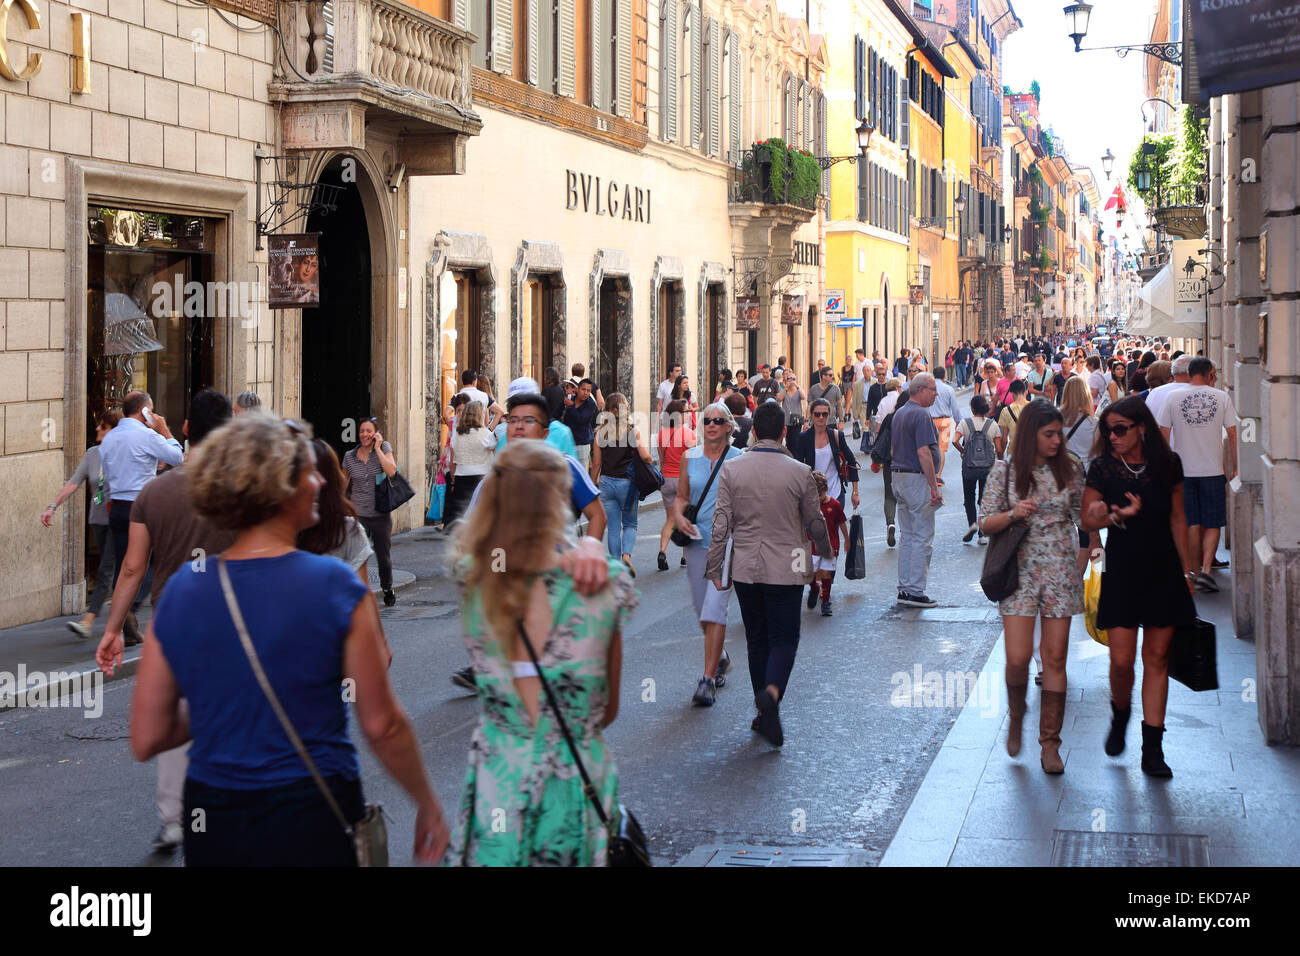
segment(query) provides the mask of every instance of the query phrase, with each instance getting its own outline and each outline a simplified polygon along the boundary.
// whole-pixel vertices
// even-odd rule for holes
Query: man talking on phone
[[[100,446],[101,466],[112,495],[109,507],[109,525],[115,548],[114,585],[128,549],[131,507],[142,488],[157,475],[159,463],[177,467],[183,460],[183,448],[172,435],[163,416],[152,411],[153,402],[149,394],[143,391],[132,391],[125,398],[122,405],[121,433],[115,427]],[[141,639],[132,616],[128,616],[125,628],[127,646],[139,643]]]

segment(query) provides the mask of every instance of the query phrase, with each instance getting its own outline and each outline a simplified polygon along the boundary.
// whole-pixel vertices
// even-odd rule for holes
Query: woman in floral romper
[[[1071,618],[1083,610],[1083,584],[1076,565],[1077,534],[1084,488],[1083,471],[1067,452],[1061,413],[1047,400],[1030,401],[1021,414],[1018,432],[1025,439],[1015,444],[1011,461],[994,465],[982,501],[982,533],[1000,533],[1014,522],[1026,522],[1029,528],[1018,549],[1019,588],[1000,604],[1006,643],[1006,679],[1009,714],[1007,750],[1012,757],[1019,753],[1028,681],[1028,662],[1033,652],[1035,619],[1042,616],[1042,652],[1044,673],[1040,718],[1041,765],[1047,773],[1063,773],[1064,765],[1059,754],[1065,703],[1067,650]]]
[[[601,731],[617,716],[622,624],[638,600],[625,567],[617,558],[609,558],[609,585],[591,596],[580,595],[564,565],[565,529],[571,522],[568,465],[561,454],[540,442],[511,442],[498,457],[460,533],[457,570],[463,593],[463,620],[482,712],[471,741],[468,770],[447,863],[470,866],[604,866],[607,853],[607,832],[584,790],[581,776],[518,631],[523,626],[607,817],[613,817],[618,803],[618,773]]]

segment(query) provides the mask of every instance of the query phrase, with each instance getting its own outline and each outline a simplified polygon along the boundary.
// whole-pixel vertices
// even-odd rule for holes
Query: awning
[[[1164,266],[1139,292],[1140,306],[1139,311],[1126,328],[1127,333],[1153,337],[1186,338],[1203,338],[1205,325],[1204,303],[1181,303],[1177,301],[1176,286],[1171,263]]]

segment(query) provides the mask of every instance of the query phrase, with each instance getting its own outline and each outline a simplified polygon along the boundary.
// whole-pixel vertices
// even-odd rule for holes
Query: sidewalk
[[[979,686],[996,690],[996,709],[983,700],[968,701],[948,735],[880,865],[895,866],[1196,865],[1230,866],[1297,865],[1300,855],[1300,749],[1266,746],[1257,718],[1254,643],[1234,637],[1227,574],[1219,575],[1224,592],[1196,595],[1199,615],[1217,626],[1219,690],[1196,693],[1171,680],[1163,750],[1175,776],[1167,781],[1149,779],[1140,771],[1141,671],[1140,655],[1126,750],[1117,758],[1106,757],[1101,746],[1109,726],[1108,651],[1087,635],[1081,615],[1076,617],[1070,639],[1066,720],[1062,731],[1065,774],[1049,777],[1040,769],[1037,736],[1039,692],[1031,682],[1022,751],[1015,759],[1006,755],[1005,645],[999,640],[980,677]]]
[[[41,677],[27,681],[31,686],[15,696],[0,696],[0,712],[24,706],[27,694],[37,694],[46,699],[63,696],[79,686],[85,675],[100,673],[94,658],[111,602],[105,606],[92,627],[93,637],[87,640],[82,639],[66,628],[66,622],[79,619],[80,615],[65,615],[29,624],[0,630],[0,673],[11,674],[16,681],[20,672]],[[138,666],[140,646],[125,649],[122,664],[111,677],[105,676],[103,680],[115,680],[133,676]],[[393,590],[399,590],[415,582],[415,575],[408,571],[393,568]],[[136,614],[142,634],[151,616],[152,606],[147,603]],[[378,597],[380,592],[377,570],[371,560],[369,570],[372,591]]]

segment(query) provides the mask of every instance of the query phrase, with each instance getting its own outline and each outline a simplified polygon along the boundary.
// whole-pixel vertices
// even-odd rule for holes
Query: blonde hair
[[[185,472],[191,503],[199,513],[221,529],[241,531],[269,521],[296,492],[296,484],[304,468],[314,467],[310,426],[299,422],[290,423],[261,411],[251,410],[210,433],[199,446],[193,449]]]
[[[514,440],[504,447],[480,487],[476,504],[455,534],[458,559],[468,562],[461,580],[467,596],[477,594],[485,621],[503,655],[511,644],[516,620],[524,617],[534,574],[554,564],[556,549],[572,520],[570,497],[572,479],[568,464],[561,452],[539,440]]]
[[[483,427],[484,423],[484,405],[478,401],[470,401],[461,409],[457,418],[456,433],[462,435],[467,434],[473,429]]]
[[[1061,412],[1064,422],[1069,425],[1073,425],[1083,417],[1091,417],[1093,406],[1090,391],[1084,379],[1076,375],[1067,379],[1062,395]]]

